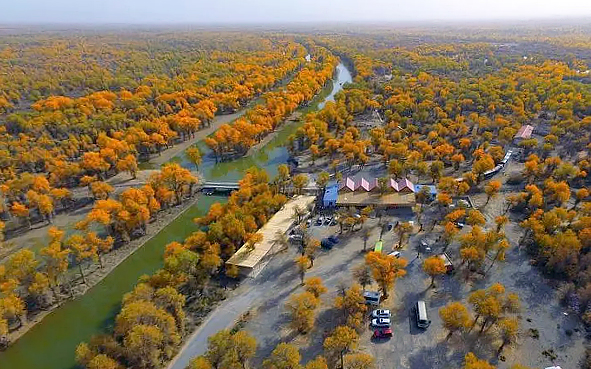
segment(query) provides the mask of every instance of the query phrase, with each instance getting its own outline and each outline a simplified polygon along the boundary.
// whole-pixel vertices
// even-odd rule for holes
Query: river
[[[288,151],[285,145],[289,136],[295,133],[301,124],[297,122],[292,123],[281,126],[270,141],[252,155],[243,157],[235,160],[217,163],[209,148],[202,141],[198,145],[202,153],[203,161],[198,169],[205,180],[220,181],[235,181],[240,179],[248,168],[255,166],[266,170],[270,177],[276,176],[278,165],[287,163],[289,155]],[[303,113],[320,109],[329,101],[334,101],[334,96],[343,89],[343,85],[352,82],[352,77],[349,71],[343,63],[337,65],[334,78],[327,86],[308,106],[297,109]],[[194,169],[194,167],[183,154],[172,160],[179,162],[186,168]]]
[[[225,202],[225,197],[211,196],[202,196],[197,204],[191,207],[120,264],[106,277],[84,295],[61,306],[45,318],[5,351],[0,353],[0,369],[71,369],[76,367],[74,359],[75,348],[80,342],[89,340],[92,335],[108,332],[112,327],[114,317],[118,313],[123,295],[132,290],[139,277],[144,274],[150,274],[162,267],[162,255],[165,245],[173,241],[181,241],[195,230],[192,219],[205,213],[213,202]],[[270,176],[276,175],[278,165],[286,163],[289,155],[284,145],[290,135],[300,126],[295,122],[280,127],[274,138],[253,155],[229,162],[217,163],[203,143],[198,143],[203,151],[204,161],[200,167],[203,177],[207,180],[230,181],[239,179],[248,168],[255,166],[266,169]],[[308,107],[300,109],[303,113],[319,108],[327,101],[334,100],[334,95],[342,89],[342,84],[352,82],[351,74],[342,63],[336,67],[335,77],[319,95]],[[183,162],[183,166],[191,166],[182,154],[172,160]]]

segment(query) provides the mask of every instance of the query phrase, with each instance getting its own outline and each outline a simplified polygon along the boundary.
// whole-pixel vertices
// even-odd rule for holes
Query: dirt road
[[[200,130],[195,133],[194,137],[178,144],[164,151],[158,156],[151,158],[148,163],[153,165],[156,168],[167,162],[174,157],[180,154],[188,148],[216,131],[223,124],[229,123],[245,114],[249,108],[246,107],[234,113],[221,115],[214,117],[209,127]]]

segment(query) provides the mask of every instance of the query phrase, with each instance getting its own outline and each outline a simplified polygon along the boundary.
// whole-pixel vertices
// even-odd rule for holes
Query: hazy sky
[[[327,0],[150,0],[0,0],[0,23],[256,23],[344,21],[372,21],[463,20],[494,19],[529,19],[559,17],[591,17],[591,0]]]

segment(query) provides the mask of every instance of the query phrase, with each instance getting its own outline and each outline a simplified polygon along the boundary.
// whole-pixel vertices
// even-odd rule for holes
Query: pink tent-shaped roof
[[[414,184],[411,182],[406,178],[402,179],[398,182],[398,187],[399,191],[403,191],[401,190],[407,189],[414,193],[415,191]]]
[[[377,186],[377,180],[374,178],[367,180],[364,178],[361,179],[361,183],[360,185],[364,190],[369,192]]]
[[[391,178],[390,181],[390,187],[394,189],[397,193],[399,190],[399,186],[395,179]]]
[[[351,191],[355,191],[359,186],[359,184],[355,182],[352,178],[348,177],[347,177],[345,181],[344,189],[345,187]]]

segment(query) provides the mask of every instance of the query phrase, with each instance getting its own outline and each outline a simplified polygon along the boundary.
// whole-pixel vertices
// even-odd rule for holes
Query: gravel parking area
[[[420,240],[426,240],[432,247],[432,255],[442,251],[435,242],[439,234],[438,227],[432,233],[429,226],[423,233],[413,235],[406,246],[401,249],[401,256],[408,260],[407,275],[399,280],[389,298],[381,304],[381,308],[392,310],[393,339],[371,340],[372,331],[368,325],[361,336],[359,350],[371,353],[377,360],[378,368],[444,369],[461,367],[466,353],[470,351],[504,369],[518,363],[536,368],[544,368],[553,364],[568,368],[576,368],[584,350],[584,331],[576,318],[565,312],[558,302],[555,289],[530,263],[526,253],[515,247],[522,232],[517,223],[507,225],[506,233],[513,247],[507,254],[506,262],[497,262],[487,275],[465,281],[462,271],[437,279],[435,288],[429,288],[430,279],[422,270],[423,253],[418,259],[416,248]],[[317,313],[315,329],[306,335],[298,335],[289,329],[284,305],[292,293],[300,293],[299,277],[293,260],[298,254],[295,245],[284,253],[276,255],[263,272],[251,283],[264,287],[251,310],[252,318],[243,326],[257,338],[258,348],[252,367],[258,367],[279,342],[289,342],[298,345],[304,363],[322,353],[322,341],[334,329],[336,312],[332,308],[339,287],[352,284],[351,269],[364,262],[363,241],[359,231],[339,235],[339,226],[317,226],[314,217],[310,231],[313,237],[318,239],[337,234],[341,241],[331,251],[320,251],[311,269],[307,272],[306,277],[317,276],[322,278],[329,292],[322,296],[322,304]],[[445,340],[447,332],[442,328],[438,310],[451,301],[466,300],[471,291],[487,287],[496,282],[502,283],[508,291],[519,293],[522,304],[520,316],[520,337],[516,346],[505,348],[500,358],[495,355],[500,343],[493,332],[479,335],[479,329]],[[425,330],[416,328],[413,308],[418,300],[426,300],[431,326]],[[500,196],[486,207],[486,219],[493,219],[502,209],[504,199]],[[364,226],[372,229],[372,235],[367,244],[369,250],[379,238],[378,219],[369,219]],[[383,235],[384,253],[390,253],[398,240],[393,231]],[[458,244],[448,248],[448,253],[457,265]],[[404,216],[387,216],[388,222],[405,221],[410,219]],[[476,195],[475,204],[480,205],[486,200]],[[467,225],[461,233],[470,231]]]

